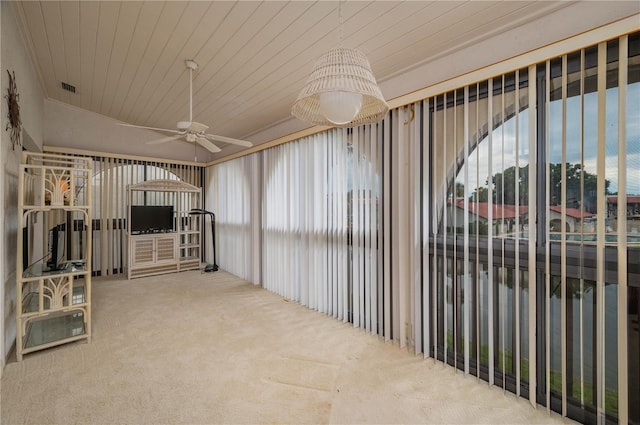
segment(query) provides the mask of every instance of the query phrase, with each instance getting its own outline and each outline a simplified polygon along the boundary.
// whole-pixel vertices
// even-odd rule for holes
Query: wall
[[[2,191],[0,198],[0,220],[3,224],[2,229],[2,243],[0,247],[0,275],[2,283],[0,287],[0,333],[2,340],[0,363],[3,369],[8,354],[14,344],[16,332],[15,323],[16,286],[15,279],[17,235],[17,202],[18,168],[21,152],[21,147],[12,148],[9,132],[5,130],[7,123],[7,107],[5,97],[9,81],[7,70],[15,73],[19,97],[20,113],[23,129],[23,145],[30,150],[41,150],[43,141],[43,94],[40,83],[18,28],[11,2],[1,1],[0,6],[1,19],[0,24],[1,33],[0,40],[1,48],[0,63],[2,100],[1,104],[0,161],[2,165],[0,176],[0,187]]]

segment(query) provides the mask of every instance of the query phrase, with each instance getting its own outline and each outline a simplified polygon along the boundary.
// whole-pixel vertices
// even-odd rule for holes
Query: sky
[[[528,110],[524,110],[517,117],[520,137],[516,138],[516,116],[510,119],[502,126],[495,129],[492,135],[492,155],[489,155],[488,138],[482,139],[477,148],[472,151],[466,163],[469,170],[469,182],[466,193],[470,196],[479,184],[484,186],[488,176],[488,167],[491,163],[492,175],[516,164],[516,140],[519,146],[519,164],[521,168],[528,164],[528,131],[529,125]],[[566,158],[569,163],[580,163],[583,154],[585,170],[593,174],[597,174],[597,93],[589,93],[582,98],[578,96],[567,98]],[[627,172],[627,195],[640,195],[640,83],[635,83],[628,86],[627,95],[627,144],[625,153]],[[606,90],[606,113],[605,176],[610,182],[610,191],[615,194],[618,189],[618,87]],[[551,163],[562,163],[562,101],[553,101],[549,108],[549,157]],[[464,182],[464,166],[458,173],[456,181]],[[584,98],[584,113],[579,105]],[[581,144],[581,126],[583,131]]]

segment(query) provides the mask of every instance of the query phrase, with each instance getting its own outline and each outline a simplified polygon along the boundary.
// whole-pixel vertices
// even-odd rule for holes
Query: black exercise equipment
[[[215,213],[202,209],[198,208],[194,208],[188,213],[191,215],[210,215],[211,217],[212,242],[213,246],[213,257],[214,261],[213,264],[207,264],[203,271],[206,272],[214,272],[218,270],[217,260],[216,259],[215,236]]]

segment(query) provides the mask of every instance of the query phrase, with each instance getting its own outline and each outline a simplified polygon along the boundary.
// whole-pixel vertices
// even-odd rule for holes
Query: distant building
[[[528,214],[529,208],[525,205],[517,207],[510,204],[491,204],[491,216],[493,227],[493,234],[497,236],[526,230],[528,222]],[[595,231],[594,214],[574,208],[566,208],[565,230],[570,233],[579,232],[584,224],[582,231],[587,232]],[[469,224],[472,229],[477,225],[481,229],[486,229],[488,225],[490,208],[488,202],[469,202]],[[449,202],[450,215],[447,223],[449,227],[462,227],[464,223],[464,199],[458,198],[455,202],[455,209],[450,207],[453,202]],[[550,206],[548,212],[548,219],[551,232],[562,232],[562,206]],[[519,229],[516,228],[516,217],[519,217]],[[487,234],[486,231],[481,230],[480,234]]]
[[[492,204],[491,215],[494,236],[517,232],[525,229],[525,225],[528,221],[528,206],[519,206],[517,209],[515,205],[505,204]],[[488,202],[469,202],[469,224],[472,229],[476,226],[480,229],[480,234],[489,234],[486,230],[488,226],[490,209]],[[455,202],[455,209],[451,207],[451,200],[448,208],[451,212],[449,216],[451,221],[455,215],[455,222],[449,222],[448,226],[462,227],[464,224],[464,199],[458,198]],[[516,230],[516,217],[520,217],[519,223],[521,228]]]
[[[632,195],[634,196],[627,196],[626,216],[627,218],[627,233],[636,234],[640,234],[640,196]],[[618,206],[618,196],[612,195],[607,197],[607,212],[608,226],[616,229],[619,215]]]
[[[581,231],[580,225],[585,223],[587,228],[583,228],[584,232],[596,231],[589,219],[595,218],[594,214],[574,208],[566,208],[566,214],[565,231],[572,233]],[[550,232],[561,232],[562,206],[549,206],[548,218],[550,225]]]

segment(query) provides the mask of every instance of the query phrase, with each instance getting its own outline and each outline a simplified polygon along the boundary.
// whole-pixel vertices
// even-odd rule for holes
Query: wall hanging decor
[[[8,122],[5,130],[10,132],[10,138],[12,142],[12,147],[15,151],[15,145],[21,146],[21,139],[20,141],[22,125],[21,127],[20,111],[18,102],[19,98],[19,94],[18,94],[15,76],[15,71],[11,73],[7,70],[9,77],[9,84],[5,98],[7,99],[8,109]]]

